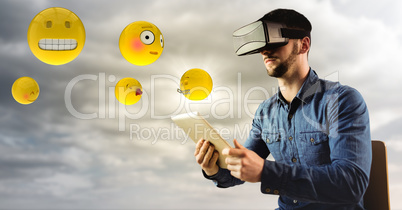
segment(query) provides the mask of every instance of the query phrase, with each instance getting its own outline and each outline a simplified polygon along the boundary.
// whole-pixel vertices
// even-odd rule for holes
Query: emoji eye
[[[52,21],[47,21],[46,24],[46,28],[51,28],[52,26]]]
[[[150,31],[146,30],[147,31],[143,31],[140,36],[141,41],[145,44],[149,45],[153,43],[155,39],[155,38],[154,34]]]
[[[66,28],[70,28],[71,26],[71,25],[70,21],[65,21],[65,26]]]
[[[30,94],[30,95],[34,95],[35,94],[33,90]]]
[[[160,36],[160,40],[161,46],[163,49],[164,45],[163,36],[161,35]]]

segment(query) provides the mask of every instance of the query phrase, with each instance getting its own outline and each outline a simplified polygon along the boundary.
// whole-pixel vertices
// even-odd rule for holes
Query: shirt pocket
[[[328,143],[329,138],[328,135],[322,132],[302,132],[300,136],[300,142],[302,147],[303,157],[303,158],[307,165],[321,165],[330,163],[330,154],[329,141]]]
[[[275,161],[279,161],[283,159],[282,157],[281,150],[281,141],[280,134],[275,132],[263,132],[262,135],[262,137],[266,144]]]

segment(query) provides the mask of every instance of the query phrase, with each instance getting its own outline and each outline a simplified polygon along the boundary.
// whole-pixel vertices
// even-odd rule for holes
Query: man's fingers
[[[222,150],[222,154],[224,155],[233,156],[240,157],[244,156],[244,150],[242,149],[232,148],[228,149],[230,148],[226,148]]]
[[[228,148],[226,148],[222,150],[222,154],[224,155],[228,155],[230,149]]]
[[[245,150],[246,148],[239,143],[236,139],[233,140],[235,147],[236,148],[226,148],[222,150],[222,154],[225,155],[232,156],[243,157],[245,153],[244,149]]]
[[[207,151],[210,144],[209,141],[205,141],[205,139],[200,149],[199,153],[203,153],[201,154],[205,155]]]
[[[225,160],[226,164],[235,165],[240,165],[241,163],[241,159],[237,157],[231,156],[227,157]]]
[[[219,152],[215,151],[214,150],[213,155],[210,161],[210,164],[216,164],[219,157]]]
[[[200,151],[201,147],[203,144],[205,140],[203,139],[201,139],[197,142],[195,152],[194,151],[194,156],[197,156]]]
[[[236,171],[234,170],[232,171],[231,169],[230,173],[231,175],[241,180],[241,176],[240,171]]]
[[[215,150],[213,145],[210,145],[208,148],[208,149],[204,157],[204,161],[202,162],[206,162],[203,164],[209,164],[211,158],[214,152],[214,150]]]
[[[200,144],[202,145],[198,152],[197,151],[194,153],[197,153],[196,158],[196,159],[199,164],[202,164],[204,161],[205,156],[207,152],[209,145],[210,145],[209,142],[204,140],[204,143]]]
[[[227,168],[229,171],[238,172],[240,171],[240,167],[242,166],[238,165],[232,165],[228,164],[227,167]]]
[[[235,147],[236,148],[240,149],[245,148],[244,146],[239,143],[236,139],[233,140]]]

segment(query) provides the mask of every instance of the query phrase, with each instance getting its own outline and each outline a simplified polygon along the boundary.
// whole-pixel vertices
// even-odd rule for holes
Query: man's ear
[[[308,52],[310,48],[310,38],[308,37],[303,37],[305,38],[301,39],[301,47],[300,52],[301,54],[308,53]]]

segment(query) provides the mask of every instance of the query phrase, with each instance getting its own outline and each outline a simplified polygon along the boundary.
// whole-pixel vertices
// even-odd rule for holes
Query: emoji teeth
[[[39,48],[43,50],[60,51],[62,51],[73,50],[77,48],[77,41],[74,39],[41,39],[38,44],[39,44]]]

